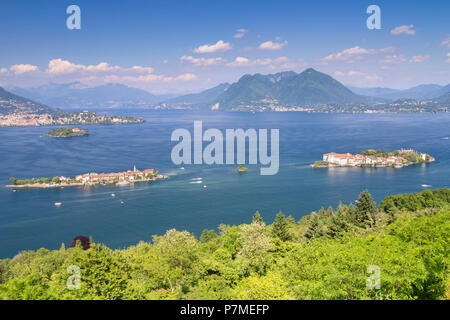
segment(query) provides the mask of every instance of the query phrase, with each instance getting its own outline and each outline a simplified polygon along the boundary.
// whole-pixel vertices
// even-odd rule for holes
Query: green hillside
[[[162,236],[153,236],[152,242],[143,242],[125,249],[114,250],[88,240],[84,251],[81,245],[66,249],[64,244],[57,250],[22,251],[11,259],[0,260],[0,299],[234,299],[347,299],[351,300],[370,299],[404,300],[415,299],[450,299],[449,255],[450,241],[450,189],[440,189],[386,197],[377,207],[367,190],[361,193],[356,203],[321,209],[296,221],[291,216],[285,217],[280,211],[271,225],[266,225],[258,211],[247,224],[235,226],[220,225],[218,230],[204,230],[199,238],[186,231],[169,230]],[[371,278],[375,269],[379,271],[380,286],[376,288]],[[73,270],[79,270],[79,288],[75,289],[67,284],[75,285]]]
[[[357,95],[348,89],[339,82],[328,75],[310,68],[299,74],[291,71],[274,74],[266,75],[257,74],[253,75],[245,75],[237,82],[231,85],[229,89],[220,96],[217,101],[222,109],[227,109],[250,106],[256,106],[273,105],[293,107],[303,107],[320,105],[325,104],[343,104],[370,101],[367,97]]]

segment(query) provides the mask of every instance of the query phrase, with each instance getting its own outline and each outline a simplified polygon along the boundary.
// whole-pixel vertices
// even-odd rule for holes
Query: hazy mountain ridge
[[[51,108],[43,104],[39,103],[27,98],[17,95],[5,90],[4,88],[0,87],[0,114],[4,115],[11,114],[21,113],[34,114],[56,114],[61,112],[61,110],[55,108]]]
[[[141,89],[130,87],[120,84],[114,84],[112,83],[95,87],[84,87],[81,83],[73,82],[72,83],[58,84],[51,83],[46,85],[32,88],[25,88],[11,87],[10,91],[19,95],[26,96],[41,103],[61,108],[74,109],[82,109],[90,107],[122,107],[147,106],[175,95],[155,95]]]
[[[446,94],[450,89],[450,85],[444,86],[439,85],[435,84],[423,84],[407,89],[403,90],[384,88],[377,87],[375,88],[367,88],[349,87],[349,89],[358,94],[374,97],[382,98],[392,100],[406,99],[425,100],[430,99],[434,99]]]
[[[197,106],[211,103],[215,101],[219,95],[226,91],[230,87],[230,83],[222,83],[214,87],[197,93],[184,95],[165,100],[159,103],[160,106],[164,106],[168,107],[173,106],[186,106],[197,105]]]

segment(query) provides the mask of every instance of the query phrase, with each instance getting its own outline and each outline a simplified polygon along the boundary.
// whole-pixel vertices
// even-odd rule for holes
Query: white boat
[[[63,204],[60,202],[55,202],[54,205],[56,206],[60,206]]]
[[[190,180],[202,180],[202,178],[200,177],[198,178],[193,178]]]
[[[203,185],[203,188],[207,188],[207,186],[205,185]]]
[[[198,181],[194,181],[188,182],[191,184],[201,184],[202,182],[202,180],[196,180]]]
[[[125,202],[121,200],[120,204],[121,202],[122,206],[124,203]]]
[[[184,167],[180,167],[180,170],[184,170],[185,168]]]
[[[113,193],[110,195],[113,197],[117,196]]]
[[[125,186],[131,184],[127,181],[119,181],[121,182],[117,182],[116,185],[119,186]]]
[[[433,187],[430,185],[424,184],[420,185],[424,188]]]

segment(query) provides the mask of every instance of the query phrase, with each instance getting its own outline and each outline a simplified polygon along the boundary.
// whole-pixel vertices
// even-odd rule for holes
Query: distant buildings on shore
[[[144,179],[149,175],[154,175],[154,169],[145,169],[141,171],[136,169],[134,166],[134,170],[130,170],[122,172],[114,173],[88,173],[75,176],[75,180],[84,182],[83,183],[92,182],[113,181],[113,180],[126,181],[124,180],[132,181]],[[60,177],[62,181],[65,177]]]
[[[323,155],[323,161],[327,161],[329,163],[344,166],[358,166],[366,164],[369,165],[376,165],[397,166],[401,166],[407,160],[402,157],[398,156],[379,157],[373,156],[368,156],[359,154],[353,155],[349,153],[344,154],[340,154],[332,152]]]

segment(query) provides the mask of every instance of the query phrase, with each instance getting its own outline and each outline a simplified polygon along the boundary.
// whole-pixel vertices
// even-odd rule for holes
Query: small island
[[[348,153],[344,154],[340,154],[332,152],[323,155],[323,159],[312,164],[311,167],[316,168],[339,167],[392,167],[399,168],[415,164],[434,162],[436,159],[428,154],[419,152],[411,149],[403,149],[391,151],[386,151],[378,149],[368,149],[355,155]]]
[[[248,171],[248,168],[245,167],[241,164],[239,164],[237,170],[239,173],[246,172]]]
[[[82,128],[72,127],[66,127],[64,128],[56,128],[46,133],[46,135],[55,138],[63,138],[78,137],[88,135],[90,134],[88,130],[80,129]]]
[[[109,185],[114,184],[120,186],[138,182],[152,182],[161,179],[165,179],[169,177],[161,174],[153,169],[149,169],[139,170],[134,167],[134,170],[130,170],[116,173],[87,173],[78,175],[73,178],[62,176],[56,176],[52,178],[46,177],[21,180],[11,177],[10,180],[12,184],[5,186],[8,188],[47,188],[79,186]]]

